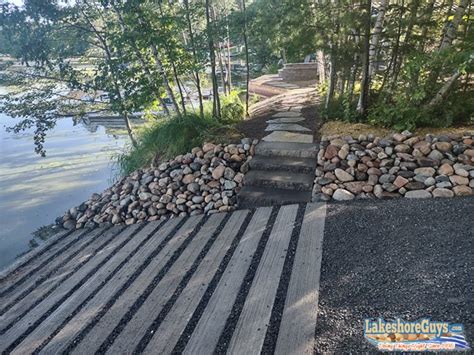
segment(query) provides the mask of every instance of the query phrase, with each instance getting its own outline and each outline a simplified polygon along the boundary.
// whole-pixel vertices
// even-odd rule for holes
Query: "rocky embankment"
[[[206,213],[210,214],[218,212],[231,211],[235,209],[236,201],[236,194],[242,185],[244,173],[248,170],[248,161],[253,155],[257,141],[243,138],[240,144],[218,145],[207,143],[202,147],[193,148],[191,153],[178,156],[174,159],[163,163],[158,166],[136,171],[130,175],[122,179],[100,194],[94,194],[86,201],[79,206],[70,209],[64,216],[57,219],[57,223],[65,228],[70,229],[110,224],[119,224],[124,223],[128,225],[145,221],[152,221],[173,215],[184,216]]]
[[[470,132],[463,135],[442,135],[438,136],[428,135],[424,137],[413,136],[410,132],[406,131],[386,138],[381,138],[370,135],[360,135],[356,140],[352,137],[323,137],[320,146],[315,182],[313,189],[313,201],[350,200],[356,198],[379,198],[384,199],[400,197],[419,198],[465,196],[474,194],[474,133]]]

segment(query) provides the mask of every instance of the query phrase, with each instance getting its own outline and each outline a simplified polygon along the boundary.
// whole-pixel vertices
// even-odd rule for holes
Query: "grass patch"
[[[232,127],[219,122],[215,119],[207,115],[203,118],[196,114],[189,114],[180,118],[174,117],[147,124],[136,131],[137,147],[130,146],[126,151],[117,157],[117,162],[121,176],[125,176],[138,169],[159,161],[174,158],[175,156],[189,152],[193,147],[200,146],[206,141],[211,141],[218,143],[238,138]]]

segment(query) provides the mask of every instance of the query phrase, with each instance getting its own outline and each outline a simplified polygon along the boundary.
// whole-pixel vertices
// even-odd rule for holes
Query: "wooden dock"
[[[179,218],[125,227],[102,228],[59,233],[44,247],[32,251],[8,270],[0,274],[0,354],[48,354],[135,353],[166,354],[175,353],[198,354],[222,353],[239,354],[273,353],[280,354],[313,353],[318,300],[319,280],[326,208],[324,204],[303,204],[297,205],[269,207],[203,216]]]

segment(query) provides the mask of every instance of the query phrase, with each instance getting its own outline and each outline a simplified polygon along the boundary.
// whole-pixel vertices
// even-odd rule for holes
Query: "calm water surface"
[[[0,113],[0,269],[13,262],[18,255],[28,250],[33,232],[42,226],[52,223],[56,217],[61,216],[66,210],[83,202],[94,192],[100,192],[109,186],[116,173],[112,158],[128,143],[127,137],[114,135],[107,132],[104,127],[88,128],[82,124],[74,125],[72,119],[61,119],[54,130],[48,132],[45,145],[47,156],[43,158],[34,153],[33,138],[33,130],[17,134],[6,132],[5,127],[12,126],[17,120]]]

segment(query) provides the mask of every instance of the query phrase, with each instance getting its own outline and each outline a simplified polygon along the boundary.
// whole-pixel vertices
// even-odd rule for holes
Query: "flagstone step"
[[[311,130],[298,124],[292,123],[272,123],[274,124],[269,124],[265,130],[266,131],[288,131],[307,132],[311,132]]]
[[[256,156],[250,160],[249,165],[252,170],[263,170],[268,171],[281,170],[293,172],[297,173],[301,173],[314,174],[316,166],[316,159],[310,158],[286,157],[275,156],[271,157],[263,156]]]
[[[305,134],[286,131],[275,131],[261,139],[264,141],[271,142],[283,142],[304,143],[313,143],[313,134]]]
[[[311,143],[302,143],[280,142],[261,142],[256,146],[255,155],[270,156],[295,157],[300,158],[311,158],[315,159],[317,156],[318,149],[316,145]]]
[[[268,120],[265,122],[269,124],[288,123],[295,123],[305,121],[305,118],[301,117],[280,117],[282,118],[270,119],[272,120]]]
[[[302,117],[300,112],[294,111],[285,111],[283,112],[279,112],[271,116],[274,118],[287,117]]]
[[[298,191],[283,189],[278,189],[266,187],[244,186],[238,194],[238,202],[239,208],[248,208],[280,205],[284,205],[309,202],[311,199],[311,191]]]
[[[298,173],[280,170],[274,171],[255,170],[251,170],[244,176],[244,186],[248,186],[269,187],[279,189],[286,189],[300,191],[311,191],[314,178],[312,174]]]

